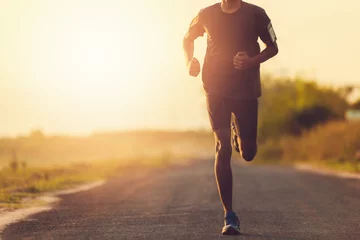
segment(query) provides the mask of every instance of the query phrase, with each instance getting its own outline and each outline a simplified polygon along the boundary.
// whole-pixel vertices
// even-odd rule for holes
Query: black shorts
[[[233,99],[211,95],[207,97],[207,106],[210,120],[213,131],[224,128],[230,128],[231,122],[231,118],[232,114],[234,115],[237,123],[237,128],[240,134],[240,139],[255,140],[257,137],[258,113],[258,99],[242,100]]]

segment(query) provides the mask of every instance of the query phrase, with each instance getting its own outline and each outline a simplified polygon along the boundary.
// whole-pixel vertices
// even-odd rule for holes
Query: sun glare
[[[8,110],[9,119],[22,119],[21,114],[29,113],[32,117],[22,124],[11,122],[4,129],[9,132],[16,131],[25,131],[32,128],[42,128],[48,131],[89,132],[98,129],[122,129],[151,127],[164,128],[176,126],[177,112],[184,108],[185,101],[194,102],[200,97],[201,82],[183,81],[187,76],[184,64],[181,40],[188,26],[188,21],[193,16],[191,11],[185,17],[181,2],[162,2],[158,4],[150,1],[142,0],[132,3],[122,0],[106,0],[102,1],[82,0],[70,0],[58,1],[36,0],[26,3],[22,0],[0,2],[0,18],[4,24],[0,24],[0,49],[3,54],[1,60],[6,71],[1,73],[6,75],[6,87],[9,91],[8,97],[2,98],[3,102],[12,102],[8,106],[19,105],[14,113]],[[188,96],[183,100],[185,91]],[[19,125],[26,130],[19,130]]]
[[[143,54],[141,47],[138,43],[142,37],[140,33],[130,38],[125,35],[129,33],[125,31],[123,33],[115,32],[107,32],[88,29],[88,30],[81,30],[77,33],[71,34],[63,49],[59,49],[56,55],[61,56],[59,60],[59,65],[64,67],[62,70],[68,75],[64,78],[72,79],[74,84],[85,84],[96,82],[99,86],[105,84],[110,81],[119,83],[122,89],[131,90],[132,86],[135,82],[144,81],[144,76],[141,76],[142,71],[137,71],[140,65],[143,71],[148,71],[140,55]]]
[[[128,17],[123,15],[119,17],[118,15],[95,17],[89,14],[84,14],[79,17],[79,15],[63,17],[55,26],[47,23],[41,23],[34,35],[33,48],[43,50],[32,58],[32,73],[34,78],[43,79],[50,89],[63,89],[69,99],[82,99],[82,102],[88,106],[105,105],[109,99],[116,96],[120,104],[127,104],[127,108],[131,110],[131,105],[136,99],[136,103],[145,102],[144,96],[151,87],[149,79],[155,79],[156,71],[155,63],[161,61],[161,56],[167,55],[160,44],[155,38],[149,38],[150,31],[156,32],[156,27],[162,27],[148,22],[144,19],[139,18],[135,21],[123,21]],[[53,34],[48,34],[50,29]]]

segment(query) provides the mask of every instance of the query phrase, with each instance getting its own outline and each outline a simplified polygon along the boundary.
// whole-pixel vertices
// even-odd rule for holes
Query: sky
[[[184,0],[180,1],[150,0],[127,1],[123,0],[0,0],[0,136],[14,136],[26,134],[35,129],[40,129],[49,134],[66,134],[85,135],[93,132],[130,129],[210,129],[208,121],[200,77],[192,78],[188,76],[185,67],[182,46],[182,39],[191,20],[200,9],[217,2],[210,0]],[[280,51],[279,56],[262,65],[262,71],[273,75],[288,76],[300,75],[315,79],[321,84],[335,86],[350,84],[360,85],[357,56],[360,56],[360,30],[355,26],[360,20],[360,2],[353,0],[341,2],[333,0],[324,1],[252,0],[251,2],[264,8],[272,20],[277,35]],[[195,56],[202,61],[205,51],[206,39],[202,38],[196,41]]]

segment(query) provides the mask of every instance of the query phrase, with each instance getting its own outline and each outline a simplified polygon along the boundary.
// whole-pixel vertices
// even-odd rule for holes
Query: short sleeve
[[[200,11],[197,15],[192,21],[189,27],[188,31],[186,35],[186,38],[188,38],[192,40],[194,40],[199,37],[204,35],[205,31],[202,20],[202,11]]]
[[[272,23],[270,19],[266,13],[265,10],[261,9],[260,13],[258,14],[257,21],[257,25],[258,35],[265,44],[275,44],[277,39]]]

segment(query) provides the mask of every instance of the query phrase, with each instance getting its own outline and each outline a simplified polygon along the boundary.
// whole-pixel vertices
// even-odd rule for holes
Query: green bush
[[[298,133],[305,129],[307,130],[312,128],[320,124],[325,123],[331,120],[333,120],[339,117],[334,113],[328,107],[319,105],[315,105],[304,109],[294,114],[293,117],[291,125],[293,126],[292,132],[294,133]]]
[[[260,100],[259,113],[259,136],[262,140],[270,138],[278,138],[283,135],[289,135],[287,134],[300,135],[303,131],[313,127],[320,123],[324,123],[335,118],[338,119],[344,119],[344,116],[349,106],[347,102],[346,97],[340,90],[327,87],[321,87],[314,82],[299,78],[292,79],[288,78],[281,78],[275,79],[268,77],[263,80],[263,95]]]

